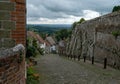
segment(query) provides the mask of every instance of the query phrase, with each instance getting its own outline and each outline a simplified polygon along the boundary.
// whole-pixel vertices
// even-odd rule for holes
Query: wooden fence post
[[[84,62],[86,62],[86,54],[83,54]]]
[[[78,61],[80,61],[80,56],[78,56]]]
[[[104,61],[104,69],[108,68],[107,67],[107,58],[105,56]]]
[[[94,64],[94,56],[92,56],[92,64]]]

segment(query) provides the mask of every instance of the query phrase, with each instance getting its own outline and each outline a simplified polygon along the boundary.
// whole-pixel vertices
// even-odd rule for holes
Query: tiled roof
[[[27,31],[27,36],[31,37],[36,39],[36,34],[32,31]]]
[[[52,44],[48,42],[50,41],[47,41],[43,40],[43,39],[40,35],[35,33],[32,31],[27,31],[27,36],[34,38],[40,42],[38,43],[43,43],[41,44],[46,43],[46,46],[50,46]],[[50,40],[51,42],[51,38],[47,38]],[[52,42],[53,42],[53,41],[52,40]]]
[[[50,43],[46,41],[45,40],[46,46],[50,46]]]
[[[46,40],[52,45],[56,44],[54,40],[51,36],[47,37],[46,36]]]
[[[45,43],[45,42],[42,37],[38,34],[36,34],[36,36],[37,40],[41,43]]]

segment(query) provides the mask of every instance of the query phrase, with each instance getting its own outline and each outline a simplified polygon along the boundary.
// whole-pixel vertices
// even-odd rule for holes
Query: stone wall
[[[25,41],[26,43],[25,37],[26,39],[26,28],[25,30],[26,22],[26,0],[0,0],[0,48],[4,47],[5,48],[9,48],[15,46],[17,44],[21,44],[25,45],[26,44]]]
[[[0,0],[0,84],[25,84],[25,71],[26,73],[25,66],[25,50],[23,46],[24,45],[25,47],[26,41],[26,0]],[[16,46],[17,45],[19,46]],[[15,46],[17,47],[14,47]]]
[[[83,57],[84,56],[88,57],[86,58],[90,60],[92,59],[90,58],[94,56],[96,62],[102,63],[104,62],[104,58],[107,57],[108,61],[108,65],[113,66],[117,68],[120,68],[120,36],[117,36],[117,37],[112,34],[115,32],[120,31],[120,11],[116,12],[99,17],[82,23],[82,24],[77,25],[73,32],[70,42],[67,48],[66,53],[69,57],[70,56],[78,58],[78,59]]]
[[[0,50],[0,84],[26,84],[25,81],[25,56],[24,58],[25,54],[25,49],[23,45],[20,44],[12,48],[3,50]]]

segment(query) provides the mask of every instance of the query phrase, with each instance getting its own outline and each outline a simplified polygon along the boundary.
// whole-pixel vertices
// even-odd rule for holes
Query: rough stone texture
[[[0,39],[3,38],[9,38],[10,36],[10,31],[4,30],[0,30]]]
[[[2,41],[4,39],[10,39],[12,40],[7,40],[1,43],[3,44],[0,44],[0,48],[4,48],[3,47],[7,48],[7,47],[9,48],[15,46],[15,44],[23,44],[25,47],[26,42],[25,38],[26,40],[26,0],[0,0],[0,41]]]
[[[104,58],[107,57],[108,61],[108,65],[118,68],[120,68],[120,40],[120,36],[115,37],[112,33],[112,32],[116,31],[120,31],[120,11],[116,12],[106,15],[90,20],[83,23],[77,26],[73,32],[70,43],[68,44],[69,48],[67,48],[67,52],[66,50],[67,55],[78,57],[80,56],[81,58],[86,55],[87,59],[91,60],[92,55],[93,56],[95,57],[95,61],[98,62],[102,63],[104,62]]]
[[[6,30],[11,30],[15,29],[15,22],[13,21],[2,21],[2,27]]]
[[[26,84],[25,73],[26,72],[25,68],[25,49],[23,49],[22,43],[25,47],[26,41],[26,31],[25,33],[26,25],[26,0],[0,0],[0,84]],[[14,46],[18,44],[22,44],[15,47]]]
[[[15,8],[15,4],[10,2],[0,2],[0,10],[2,10],[13,11]]]
[[[79,61],[75,61],[67,59],[61,56],[59,56],[56,54],[46,54],[46,55],[39,57],[36,59],[38,64],[35,67],[35,68],[40,75],[40,80],[39,84],[120,84],[120,75],[119,77],[120,71],[113,69],[112,70],[109,66],[106,70],[102,68],[102,66],[97,65],[99,64],[92,65],[88,62],[84,63],[83,60]]]
[[[0,21],[0,30],[2,28],[1,23]]]
[[[23,45],[21,44],[18,45],[13,48],[2,50],[4,49],[0,50],[0,84],[26,84],[25,81],[25,58],[24,60],[25,56],[25,49]]]
[[[14,46],[15,46],[15,40],[10,38],[4,38],[6,39],[2,38],[0,41],[0,47],[3,48],[1,47],[6,48],[10,48]]]
[[[11,56],[13,56],[22,52],[23,54],[25,50],[25,48],[22,44],[18,44],[18,45],[12,48],[6,49],[4,49],[0,50],[0,59],[3,58]]]
[[[5,1],[3,2],[8,1],[9,2],[11,0],[0,0],[1,1]]]
[[[0,20],[10,20],[10,13],[5,11],[0,11]]]

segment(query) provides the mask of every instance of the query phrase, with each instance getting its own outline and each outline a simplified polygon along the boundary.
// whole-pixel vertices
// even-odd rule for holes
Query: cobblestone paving
[[[36,70],[39,72],[40,76],[40,83],[38,84],[120,84],[120,72],[119,70],[111,69],[112,70],[106,69],[106,70],[100,67],[97,67],[93,65],[85,63],[82,62],[84,61],[77,62],[79,61],[74,61],[64,57],[61,57],[57,55],[49,54],[51,55],[45,55],[38,58],[37,57],[38,64],[39,65],[35,66]]]

